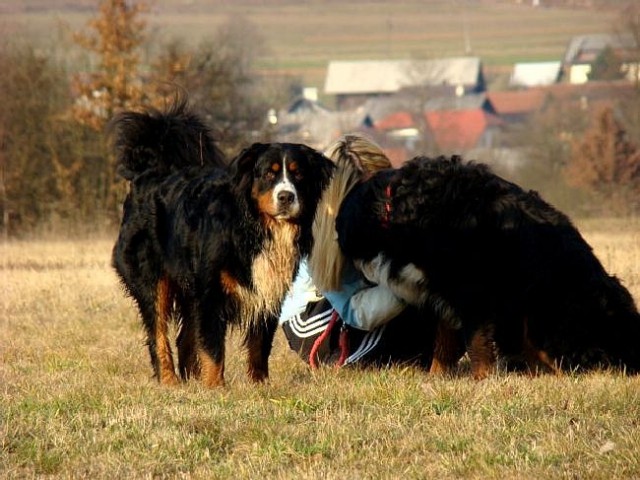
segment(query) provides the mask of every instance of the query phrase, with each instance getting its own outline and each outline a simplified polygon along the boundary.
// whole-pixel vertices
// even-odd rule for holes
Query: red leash
[[[312,369],[318,369],[317,357],[317,353],[322,343],[329,337],[332,330],[339,318],[337,311],[333,310],[330,320],[325,330],[315,341],[311,349],[309,356],[309,363]],[[340,350],[340,356],[336,366],[342,366],[348,356],[348,341],[347,330],[343,329],[340,333],[340,338],[339,342]]]

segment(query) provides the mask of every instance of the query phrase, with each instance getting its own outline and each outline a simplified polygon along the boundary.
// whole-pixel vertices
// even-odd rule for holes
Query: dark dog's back
[[[172,317],[181,321],[177,341],[179,373],[181,377],[200,376],[206,386],[222,385],[224,381],[224,341],[228,325],[238,325],[244,328],[250,378],[258,382],[268,377],[268,359],[280,305],[295,274],[300,256],[308,252],[311,244],[311,224],[321,192],[331,176],[332,166],[328,159],[302,144],[255,144],[241,152],[227,167],[207,128],[183,103],[166,112],[136,113],[128,112],[115,118],[116,145],[120,173],[130,181],[130,190],[124,204],[123,220],[113,255],[113,264],[127,290],[136,301],[146,330],[151,360],[155,375],[162,383],[178,383],[166,326]]]
[[[437,159],[417,158],[396,171],[383,172],[356,188],[343,203],[337,222],[340,246],[348,256],[370,260],[381,252],[390,264],[389,274],[397,280],[406,264],[413,264],[425,275],[418,287],[428,291],[429,302],[442,305],[454,324],[460,321],[470,344],[475,332],[485,327],[503,353],[541,355],[570,367],[621,363],[633,370],[640,368],[640,360],[632,338],[638,338],[640,319],[631,296],[616,278],[608,275],[586,242],[567,217],[540,198],[535,192],[528,192],[494,174],[484,166],[441,157]]]

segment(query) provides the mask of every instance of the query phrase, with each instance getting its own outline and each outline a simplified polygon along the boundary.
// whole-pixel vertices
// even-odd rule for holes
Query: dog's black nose
[[[279,205],[284,206],[288,206],[292,204],[295,200],[295,196],[292,192],[286,191],[282,191],[278,193],[277,198]]]

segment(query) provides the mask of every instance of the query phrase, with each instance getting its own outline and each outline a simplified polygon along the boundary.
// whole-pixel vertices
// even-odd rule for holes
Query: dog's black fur
[[[354,188],[343,202],[336,223],[340,246],[346,256],[359,260],[364,272],[374,281],[387,283],[401,297],[413,304],[436,309],[445,326],[462,332],[471,361],[473,374],[478,378],[486,376],[494,362],[493,345],[507,358],[524,360],[527,366],[571,369],[604,366],[625,367],[630,373],[640,370],[640,317],[632,297],[617,278],[608,274],[569,218],[547,203],[536,192],[528,191],[495,175],[483,164],[463,163],[459,157],[431,159],[419,156],[397,170],[382,171]],[[458,359],[434,358],[448,368]]]
[[[248,373],[253,381],[262,381],[268,377],[268,361],[281,303],[296,272],[300,257],[309,253],[312,244],[311,225],[321,193],[331,177],[333,166],[329,159],[307,146],[296,144],[255,144],[241,152],[227,167],[205,124],[187,108],[186,102],[180,102],[167,112],[125,113],[118,115],[113,122],[119,171],[130,183],[119,236],[113,252],[113,265],[129,294],[135,299],[145,327],[154,374],[162,384],[178,383],[167,333],[167,323],[173,317],[181,322],[177,342],[179,377],[201,376],[205,386],[224,385],[224,342],[228,325],[237,325],[243,329],[248,353]]]

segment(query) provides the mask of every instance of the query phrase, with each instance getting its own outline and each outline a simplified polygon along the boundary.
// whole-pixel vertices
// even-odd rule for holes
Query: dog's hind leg
[[[545,372],[551,372],[555,374],[560,374],[561,372],[555,361],[553,361],[546,351],[540,349],[535,346],[531,339],[529,329],[529,322],[525,318],[524,323],[523,334],[522,353],[528,370],[531,375],[536,375],[542,371]]]
[[[495,366],[496,360],[495,350],[493,344],[492,326],[486,324],[478,327],[471,335],[467,349],[471,363],[471,369],[474,379],[479,380],[486,379],[493,370]]]
[[[268,362],[272,347],[273,339],[278,325],[276,317],[266,319],[248,327],[245,338],[245,345],[247,349],[247,356],[248,364],[247,373],[251,380],[255,382],[263,382],[269,377]]]
[[[191,319],[193,322],[194,328],[198,328],[198,335],[196,339],[197,356],[199,363],[201,380],[204,386],[208,388],[223,387],[225,384],[224,376],[225,364],[225,350],[226,322],[223,318],[217,317],[212,318],[212,313],[218,309],[202,304],[192,311],[196,314]]]
[[[200,363],[201,375],[201,380],[204,386],[208,388],[221,387],[225,386],[224,375],[224,348],[215,355],[213,355],[206,349],[201,346],[198,349],[198,358]]]
[[[168,337],[168,324],[171,313],[173,298],[170,283],[168,277],[161,277],[156,286],[155,313],[155,329],[154,333],[155,347],[158,369],[158,378],[161,384],[168,385],[177,385],[179,381],[176,375],[172,352]]]
[[[136,301],[145,330],[146,336],[146,343],[148,350],[154,378],[159,380],[160,376],[160,371],[156,345],[155,330],[155,320],[156,316],[155,311],[155,304],[152,293],[151,298],[147,299],[142,296],[135,295],[136,292],[131,294]]]
[[[463,354],[465,349],[463,340],[460,331],[452,328],[443,320],[438,320],[435,336],[433,356],[429,372],[432,374],[441,375],[447,373],[453,369]]]

